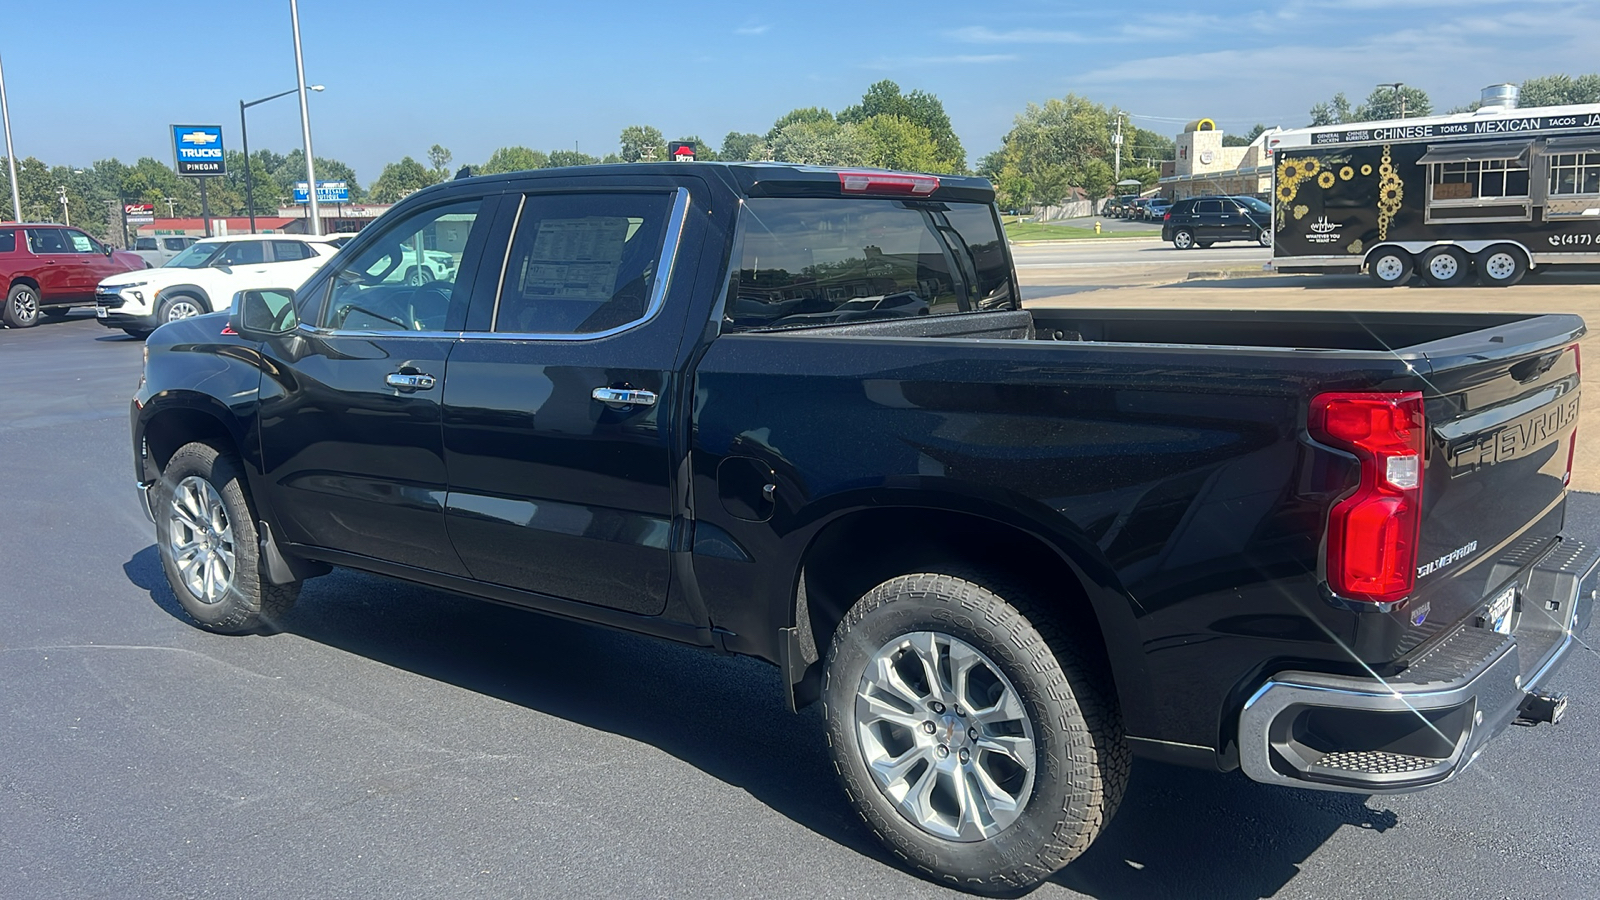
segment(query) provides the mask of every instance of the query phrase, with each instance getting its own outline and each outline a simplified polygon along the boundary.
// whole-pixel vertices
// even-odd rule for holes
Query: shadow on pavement
[[[1274,896],[1300,872],[1299,866],[1344,825],[1383,832],[1397,824],[1397,815],[1386,809],[1370,809],[1362,795],[1295,790],[1258,785],[1238,773],[1207,772],[1142,761],[1136,763],[1127,797],[1109,827],[1084,855],[1052,878],[1055,883],[1102,900],[1143,900],[1147,898],[1203,897],[1212,900],[1257,900]]]
[[[819,835],[887,865],[895,865],[850,809],[835,779],[816,706],[792,716],[785,710],[777,671],[767,664],[499,606],[347,570],[307,582],[299,602],[280,626],[283,631],[506,702],[654,746],[739,789]],[[1296,876],[1300,865],[1343,825],[1383,831],[1397,824],[1393,812],[1368,808],[1362,796],[1265,787],[1241,776],[1137,762],[1130,789],[1112,824],[1087,854],[1052,878],[1056,884],[1103,900],[1174,897],[1250,900],[1272,896]],[[190,623],[168,587],[154,545],[125,563],[126,576],[174,619]]]

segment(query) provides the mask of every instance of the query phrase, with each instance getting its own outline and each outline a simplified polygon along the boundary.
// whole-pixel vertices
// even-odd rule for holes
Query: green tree
[[[1225,134],[1223,138],[1223,146],[1248,146],[1262,133],[1266,130],[1266,125],[1258,123],[1246,134],[1240,135]]]
[[[436,143],[429,148],[427,155],[430,165],[441,181],[447,176],[449,167],[453,157],[452,153],[440,144]]]
[[[1112,157],[1111,124],[1117,112],[1073,93],[1063,98],[1051,98],[1041,105],[1030,104],[1015,120],[999,151],[983,158],[981,166],[1001,192],[1003,205],[1012,208],[1056,204],[1067,198],[1076,185],[1094,197],[1104,196],[1103,171],[1099,165],[1091,165],[1092,161],[1108,165]]]
[[[840,166],[854,166],[867,165],[874,148],[869,137],[854,125],[839,125],[831,117],[827,120],[794,121],[780,128],[771,140],[773,157],[776,161],[807,165]]]
[[[482,166],[473,168],[474,174],[485,175],[544,168],[548,166],[550,158],[546,153],[521,146],[499,147]]]
[[[414,192],[442,181],[439,171],[429,169],[407,155],[400,161],[386,165],[379,177],[371,187],[371,199],[378,203],[394,203]]]
[[[924,129],[935,146],[935,162],[923,170],[956,173],[967,172],[966,154],[940,101],[935,95],[918,90],[904,95],[896,82],[886,79],[869,86],[860,105],[848,107],[839,113],[836,120],[845,124],[861,124],[877,116],[892,116],[902,118]]]
[[[767,143],[771,144],[775,141],[778,133],[788,126],[796,124],[823,125],[836,125],[837,121],[833,114],[825,108],[815,107],[795,108],[779,118],[765,136]]]
[[[759,161],[767,159],[770,151],[767,144],[761,135],[751,133],[729,132],[724,138],[719,152],[720,158],[726,161]]]
[[[923,172],[949,171],[940,157],[940,151],[928,130],[909,119],[898,115],[884,114],[866,118],[854,126],[867,141],[870,147],[866,162],[870,165],[884,168]]]
[[[265,153],[261,160],[264,164],[277,163],[271,167],[278,194],[271,202],[276,203],[278,198],[292,198],[294,186],[306,180],[305,156],[303,150],[297,148],[282,156],[265,151],[251,155],[258,156]],[[367,201],[366,193],[358,182],[355,171],[342,161],[321,157],[315,157],[316,180],[323,182],[332,181],[344,181],[348,185],[352,204]]]
[[[665,159],[665,140],[661,131],[651,126],[634,125],[624,128],[620,135],[620,155],[623,162],[658,161]]]
[[[246,160],[242,152],[230,151],[226,154],[227,175],[219,180],[227,185],[231,194],[240,198],[238,214],[249,215],[249,206],[253,205],[256,215],[275,215],[280,197],[280,187],[266,161],[258,154],[252,154],[248,161],[251,181],[249,197],[253,204],[246,203]]]
[[[1529,79],[1520,85],[1519,106],[1536,107],[1600,103],[1600,74],[1587,74],[1575,77],[1563,74],[1556,74]]]
[[[1388,87],[1376,87],[1368,96],[1364,102],[1352,109],[1349,100],[1343,92],[1337,93],[1331,100],[1313,105],[1310,110],[1311,126],[1320,126],[1385,120],[1401,118],[1402,102],[1406,118],[1430,115],[1433,110],[1432,102],[1424,90],[1404,84],[1398,91]]]
[[[547,168],[574,166],[594,165],[602,162],[599,158],[573,150],[554,150],[548,155]]]

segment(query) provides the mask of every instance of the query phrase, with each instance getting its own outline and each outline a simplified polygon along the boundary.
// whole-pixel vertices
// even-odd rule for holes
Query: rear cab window
[[[737,274],[724,316],[724,332],[807,326],[1017,308],[1004,242],[991,205],[949,201],[847,198],[750,198],[742,212],[743,237]]]

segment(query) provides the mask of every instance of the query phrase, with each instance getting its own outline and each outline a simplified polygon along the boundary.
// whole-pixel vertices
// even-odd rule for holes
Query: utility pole
[[[1405,83],[1397,82],[1395,83],[1381,83],[1376,86],[1381,87],[1389,87],[1393,90],[1399,105],[1399,118],[1402,119],[1406,118],[1406,98],[1401,89]]]
[[[1114,160],[1114,182],[1120,182],[1120,174],[1121,150],[1123,142],[1122,127],[1123,119],[1125,114],[1119,111],[1116,115],[1116,129],[1113,139],[1115,153]]]
[[[0,118],[3,118],[6,153],[10,177],[10,190],[15,220],[20,222],[24,218],[21,206],[18,184],[17,167],[13,148],[8,106],[4,84],[3,66],[0,66]]]
[[[169,207],[169,218],[175,218],[175,205],[177,201],[177,198],[166,197],[161,198],[161,202],[165,202]]]
[[[58,186],[58,194],[63,210],[64,224],[70,227],[70,212],[66,188],[63,186]]]

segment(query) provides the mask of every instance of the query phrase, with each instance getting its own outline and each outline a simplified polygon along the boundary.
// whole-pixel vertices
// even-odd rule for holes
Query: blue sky
[[[763,132],[779,115],[797,106],[845,107],[882,77],[941,97],[973,162],[995,147],[1023,106],[1072,91],[1132,111],[1141,126],[1171,134],[1186,120],[1208,115],[1235,132],[1255,123],[1304,125],[1310,105],[1342,90],[1359,100],[1379,81],[1402,81],[1427,89],[1440,109],[1472,101],[1484,85],[1557,72],[1600,71],[1600,3],[1455,0],[1187,4],[1169,11],[1136,12],[1162,4],[1021,2],[981,5],[968,2],[751,4],[711,0],[681,3],[428,3],[409,0],[301,0],[300,9],[308,80],[329,87],[311,98],[315,151],[347,161],[368,184],[386,163],[442,143],[459,164],[483,161],[497,146],[577,147],[598,156],[615,149],[622,126],[653,124],[672,138],[693,132],[716,143],[730,130]],[[170,161],[166,123],[221,123],[230,149],[238,148],[238,103],[295,86],[288,0],[187,4],[119,2],[9,5],[0,38],[18,155],[72,164],[149,155]],[[250,110],[251,145],[285,152],[299,145],[297,108],[292,95]]]

